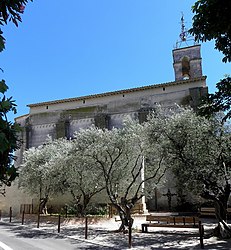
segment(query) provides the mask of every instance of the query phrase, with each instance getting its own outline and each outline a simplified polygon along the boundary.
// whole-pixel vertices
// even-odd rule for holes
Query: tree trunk
[[[90,195],[86,194],[84,194],[83,197],[83,203],[81,213],[82,218],[84,215],[85,217],[87,210],[86,212],[87,208],[87,207],[89,203],[91,198]]]
[[[217,218],[219,222],[223,221],[227,221],[227,201],[219,199],[220,200],[218,200],[214,202],[215,212]]]
[[[131,216],[131,209],[129,208],[125,208],[125,209],[121,207],[119,209],[119,214],[121,222],[121,224],[118,230],[118,232],[122,232],[127,233],[129,228],[130,225],[132,227],[134,220]]]
[[[82,195],[78,196],[78,199],[75,195],[75,203],[77,211],[77,217],[84,217],[86,214],[87,207],[90,201],[91,197],[89,195],[85,195],[84,193],[83,197],[83,201],[81,205],[81,199]]]
[[[230,192],[228,189],[224,194],[220,195],[216,201],[214,203],[215,209],[215,213],[218,220],[218,224],[216,228],[214,230],[214,235],[215,235],[221,238],[231,238],[231,229],[227,223],[227,214],[228,200]]]
[[[116,208],[119,213],[120,218],[121,222],[121,224],[118,230],[118,232],[128,232],[129,226],[132,227],[134,220],[131,216],[131,210],[134,206],[135,205],[134,201],[136,200],[129,201],[123,198],[121,198],[121,204],[113,204]]]
[[[208,200],[214,200],[215,214],[218,221],[218,225],[217,226],[214,230],[214,235],[221,238],[231,238],[231,229],[227,223],[227,213],[228,201],[230,194],[230,185],[227,181],[223,188],[218,194],[210,193],[208,191],[201,194],[201,197]]]
[[[46,197],[40,199],[39,212],[46,215],[48,214],[47,210],[47,206],[46,205],[48,201],[48,195],[44,196]]]
[[[82,215],[82,205],[80,203],[82,195],[75,195],[74,191],[72,190],[70,191],[74,201],[74,204],[76,208],[76,216],[78,217]]]

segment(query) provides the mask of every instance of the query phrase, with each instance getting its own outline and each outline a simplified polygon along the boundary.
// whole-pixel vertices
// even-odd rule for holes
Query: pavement
[[[21,218],[13,218],[11,223],[9,223],[9,218],[2,219],[1,224],[11,224],[17,226],[18,230],[23,237],[28,237],[28,233],[34,237],[39,237],[39,235],[44,234],[49,237],[58,236],[78,241],[78,249],[129,249],[128,238],[128,234],[119,233],[115,233],[115,230],[118,229],[120,222],[116,222],[115,218],[110,219],[104,218],[95,220],[93,219],[89,221],[87,233],[87,237],[86,239],[85,220],[69,219],[63,220],[60,226],[60,232],[58,232],[58,222],[57,217],[52,220],[49,220],[41,222],[39,228],[37,228],[37,222],[29,220],[25,217],[24,225],[21,225]],[[198,229],[152,228],[150,233],[140,233],[141,223],[145,221],[145,217],[135,217],[132,236],[132,249],[143,249],[147,250],[160,249],[200,249]],[[204,219],[203,222],[205,229],[205,240],[204,238],[205,249],[231,249],[231,240],[220,240],[211,236],[212,229],[215,225],[215,220],[211,219]]]

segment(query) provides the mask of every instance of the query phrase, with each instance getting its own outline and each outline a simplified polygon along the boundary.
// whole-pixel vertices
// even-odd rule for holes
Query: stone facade
[[[173,63],[175,74],[175,79],[176,81],[180,80],[184,80],[185,77],[189,79],[192,78],[200,77],[202,76],[202,72],[201,59],[202,61],[200,50],[200,45],[195,45],[193,46],[188,47],[184,48],[181,48],[173,50],[173,54],[174,64]],[[188,61],[188,66],[187,66],[183,64],[184,60]],[[186,66],[186,69],[183,68]]]
[[[206,77],[202,75],[200,49],[199,45],[173,50],[173,56],[175,76],[175,81],[171,82],[158,84],[135,88],[74,98],[59,100],[27,105],[30,109],[30,113],[15,119],[22,126],[23,130],[21,136],[24,143],[21,148],[17,153],[17,165],[21,165],[23,152],[26,148],[37,147],[45,142],[47,135],[50,135],[53,139],[61,137],[65,137],[69,138],[73,136],[73,133],[81,128],[86,128],[94,124],[101,128],[121,127],[124,119],[128,115],[139,120],[141,122],[145,121],[149,112],[155,108],[157,104],[167,107],[173,106],[175,104],[197,106],[201,96],[207,93],[206,81]],[[183,71],[188,73],[187,77],[183,76]],[[0,200],[0,209],[3,207]],[[182,65],[184,60],[186,66]],[[17,203],[14,207],[19,206]]]
[[[205,81],[205,77],[201,77],[191,79],[137,88],[83,97],[28,105],[30,108],[30,114],[16,119],[17,122],[20,123],[24,130],[22,136],[24,139],[24,146],[18,155],[18,164],[21,164],[23,150],[26,148],[37,147],[45,142],[47,135],[50,135],[53,139],[63,137],[72,137],[74,132],[82,128],[86,128],[94,124],[101,128],[121,127],[124,119],[127,115],[139,118],[141,122],[146,119],[142,116],[147,116],[150,110],[153,110],[157,104],[168,107],[178,104],[197,106],[200,98],[207,90]]]

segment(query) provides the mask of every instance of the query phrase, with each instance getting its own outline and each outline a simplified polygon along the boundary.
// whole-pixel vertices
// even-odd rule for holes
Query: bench
[[[200,210],[200,216],[215,216],[215,208],[213,207],[201,207]],[[230,216],[231,214],[231,208],[229,208],[231,207],[227,208],[227,215]]]
[[[24,211],[25,214],[33,214],[34,209],[33,208],[33,204],[21,204],[20,207],[20,213],[21,215]]]
[[[202,224],[201,223],[201,222],[197,216],[162,216],[148,215],[147,214],[146,219],[147,222],[142,224],[142,233],[148,233],[148,227],[164,227],[183,228],[198,228],[199,230],[200,242],[201,248],[204,248],[203,239],[204,233],[204,229]]]
[[[136,203],[132,209],[131,210],[131,214],[143,214],[143,204],[141,203]],[[118,215],[118,211],[117,210],[113,205],[114,204],[109,204],[109,217],[112,217],[114,215]]]

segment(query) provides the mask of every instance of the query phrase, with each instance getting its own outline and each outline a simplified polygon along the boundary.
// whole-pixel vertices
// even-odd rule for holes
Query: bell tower
[[[173,64],[175,76],[175,81],[186,80],[195,78],[202,77],[202,68],[201,59],[202,61],[201,54],[201,47],[199,44],[195,44],[195,42],[193,38],[189,36],[188,37],[188,32],[185,27],[184,21],[184,17],[182,14],[181,22],[181,26],[180,41],[176,43],[176,47],[173,51]],[[193,45],[189,46],[187,42],[193,42]],[[184,44],[187,46],[182,46],[182,44]]]

